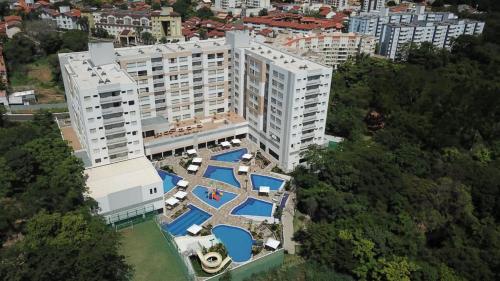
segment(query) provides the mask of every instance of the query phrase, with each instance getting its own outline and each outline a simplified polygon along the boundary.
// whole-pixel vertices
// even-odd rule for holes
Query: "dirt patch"
[[[47,83],[52,82],[52,73],[50,67],[47,65],[38,65],[36,66],[31,66],[29,71],[28,72],[28,76],[33,79],[35,79],[39,81]]]
[[[42,88],[38,88],[35,90],[38,102],[39,103],[43,104],[44,103],[54,103],[65,102],[64,95],[59,91],[55,88],[44,89]]]

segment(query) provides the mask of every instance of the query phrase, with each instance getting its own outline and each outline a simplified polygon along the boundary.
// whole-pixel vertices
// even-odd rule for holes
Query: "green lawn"
[[[135,271],[133,281],[182,281],[187,280],[185,273],[185,266],[175,250],[170,248],[154,221],[150,220],[120,231],[123,237],[120,251],[126,258],[127,262],[133,266]]]

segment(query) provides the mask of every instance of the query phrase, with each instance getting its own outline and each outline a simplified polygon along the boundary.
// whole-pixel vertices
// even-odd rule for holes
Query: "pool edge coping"
[[[192,206],[201,211],[206,213],[211,216],[208,218],[200,225],[198,226],[202,226],[208,222],[213,216],[214,215],[198,207],[192,203],[190,203],[186,205],[188,206]],[[164,225],[167,226],[170,224],[171,224],[179,219],[183,216],[191,211],[191,209],[183,213],[179,216],[170,222],[170,223]],[[171,233],[167,230],[164,231],[166,231],[175,238],[176,237],[186,236],[187,235],[183,235],[177,236]]]
[[[204,178],[225,184],[234,188],[241,189],[242,189],[241,183],[235,175],[235,168],[231,167],[227,167],[223,166],[213,165],[207,164],[207,165],[203,172],[201,177]],[[240,186],[238,187],[235,186],[231,184],[221,181],[207,177],[205,177],[206,170],[211,166],[213,167],[217,167],[225,169],[231,169],[233,174],[234,179],[238,182]]]
[[[241,217],[256,221],[260,221],[261,222],[266,220],[269,218],[273,220],[275,220],[274,215],[276,207],[276,204],[273,202],[268,201],[251,196],[247,196],[247,197],[243,202],[236,206],[231,209],[229,213],[230,216]],[[236,215],[231,212],[235,211],[233,210],[245,203],[249,198],[251,198],[260,201],[272,204],[272,207],[271,216],[260,216],[242,215]],[[258,219],[261,218],[263,219]]]
[[[224,224],[218,224],[212,227],[211,232],[221,243],[223,243],[221,239],[220,239],[213,233],[213,229],[218,226],[227,226],[235,228],[238,228],[246,232],[250,235],[252,242],[251,248],[253,246],[253,242],[256,241],[250,231],[241,227],[222,223]],[[234,263],[240,264],[244,264],[249,262],[252,261],[253,255],[252,251],[250,251],[251,256],[250,257],[248,260],[241,262],[237,262],[233,260]],[[228,250],[228,254],[229,256],[229,252]],[[224,246],[226,247],[225,244]]]
[[[212,208],[213,208],[218,211],[219,210],[225,205],[236,199],[243,194],[239,194],[232,192],[224,190],[224,192],[227,192],[236,195],[234,198],[228,201],[219,207],[217,208],[213,206],[212,206],[204,201],[196,195],[193,191],[195,188],[199,186],[207,188],[208,191],[209,187],[199,184],[198,184],[191,188],[190,193],[191,193],[203,203],[207,205]]]
[[[253,182],[251,177],[252,175],[256,175],[273,178],[282,180],[283,182],[280,187],[276,190],[270,190],[270,192],[278,192],[283,190],[285,185],[286,185],[287,180],[285,179],[272,176],[256,172],[251,172],[253,173],[249,173],[248,176],[252,186],[252,190],[257,191],[259,191],[259,189],[254,189],[253,186],[254,188]]]

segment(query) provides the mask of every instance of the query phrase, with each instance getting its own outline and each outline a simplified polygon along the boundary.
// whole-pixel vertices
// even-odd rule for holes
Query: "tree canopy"
[[[456,40],[451,52],[436,49],[429,44],[408,48],[408,61],[399,63],[361,56],[341,67],[332,79],[331,105],[327,123],[327,132],[347,139],[335,149],[315,147],[303,155],[310,166],[298,168],[293,174],[297,188],[298,208],[311,219],[306,228],[296,233],[295,239],[302,243],[301,254],[308,262],[318,264],[330,271],[346,275],[356,280],[500,280],[500,274],[500,100],[500,58],[497,20],[490,14],[484,36],[477,38],[464,36]]]
[[[124,261],[124,257],[118,254],[119,235],[107,227],[101,217],[93,215],[96,205],[94,201],[84,196],[85,184],[82,162],[73,156],[66,142],[61,139],[57,126],[50,113],[39,113],[32,122],[18,123],[1,122],[0,135],[0,280],[130,280],[131,269]]]

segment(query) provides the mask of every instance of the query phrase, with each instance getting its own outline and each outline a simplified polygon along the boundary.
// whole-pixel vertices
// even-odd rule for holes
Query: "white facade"
[[[334,32],[332,33],[320,33],[306,36],[296,35],[292,37],[285,35],[286,39],[284,40],[277,40],[275,45],[286,48],[289,51],[307,56],[318,62],[337,69],[339,65],[346,62],[350,58],[363,53],[369,55],[373,55],[375,51],[376,41],[374,36],[349,33]]]
[[[111,57],[110,61],[101,66],[106,72],[112,70],[119,82],[110,82],[114,87],[107,92],[119,91],[122,110],[114,109],[112,113],[116,111],[129,113],[123,118],[130,118],[130,112],[135,111],[134,128],[127,127],[132,120],[125,119],[126,145],[129,157],[146,154],[149,158],[163,157],[179,153],[191,148],[201,148],[234,138],[248,137],[257,146],[269,153],[284,170],[291,171],[300,161],[300,153],[311,144],[323,144],[332,69],[297,56],[291,55],[267,45],[251,41],[248,32],[227,32],[228,39],[219,39],[114,49],[111,53],[99,52],[106,58]],[[92,150],[91,143],[93,136],[89,129],[94,128],[88,119],[93,117],[81,104],[90,92],[102,92],[98,83],[99,79],[90,79],[89,74],[95,68],[82,64],[92,56],[87,52],[60,55],[66,92],[73,124],[83,144]],[[108,133],[99,131],[98,141],[101,146],[109,146]],[[102,115],[100,108],[93,110],[103,102],[98,98],[89,100],[96,103],[89,106],[97,116]],[[94,164],[98,156],[102,162],[107,154],[100,151],[91,157]],[[144,147],[144,151],[134,146],[139,138],[138,146]],[[130,135],[131,130],[138,133]]]
[[[237,8],[241,8],[243,7],[252,9],[253,8],[257,8],[261,9],[266,8],[266,9],[271,8],[271,5],[270,0],[215,0],[214,4],[214,8],[218,10],[228,10]]]
[[[86,169],[84,174],[88,177],[86,182],[89,196],[96,200],[99,208],[98,213],[102,215],[108,223],[111,223],[162,209],[164,207],[163,196],[163,182],[156,170],[145,156],[112,164]]]
[[[385,0],[363,0],[362,2],[361,11],[364,12],[370,12],[379,11],[384,8],[385,4]]]
[[[53,21],[57,28],[68,30],[74,30],[76,29],[80,31],[81,27],[78,23],[79,17],[80,19],[79,12],[71,11],[69,7],[65,6],[59,7],[59,12],[55,12],[52,10],[42,10],[40,17],[41,19]]]
[[[232,46],[233,56],[233,106],[236,113],[244,116],[249,125],[249,139],[272,156],[284,170],[289,171],[301,163],[300,153],[311,144],[323,145],[332,69],[305,59],[285,53],[269,46],[251,41],[245,33],[241,32],[226,33],[228,44]]]
[[[419,44],[425,42],[431,43],[436,47],[450,49],[452,45],[452,40],[461,35],[479,35],[483,32],[484,26],[483,22],[467,20],[439,22],[425,22],[406,24],[388,24],[384,26],[381,37],[380,44],[380,54],[391,59],[401,58],[404,50],[410,44]]]
[[[126,72],[120,69],[115,64],[101,63],[102,59],[96,53],[91,57],[87,51],[80,53],[68,53],[59,55],[62,73],[71,121],[82,146],[90,160],[92,166],[98,166],[143,156],[144,152],[141,134],[141,122],[136,83]],[[106,48],[101,48],[98,43],[88,45],[92,53],[93,49],[106,55]]]
[[[96,28],[102,28],[108,32],[111,36],[117,37],[122,31],[127,30],[135,31],[136,33],[143,32],[152,32],[152,26],[150,13],[141,11],[113,10],[109,11],[103,10],[105,11],[97,11],[92,13],[93,21]]]

